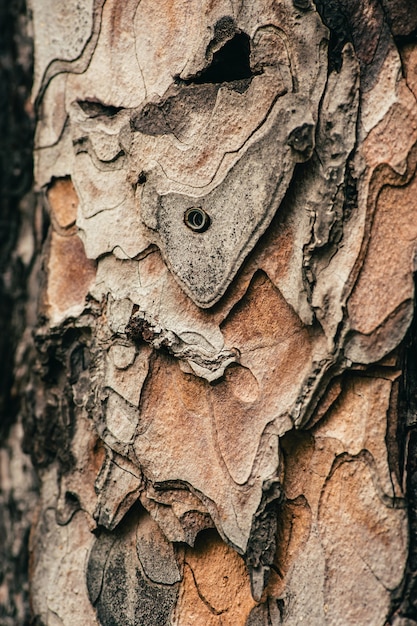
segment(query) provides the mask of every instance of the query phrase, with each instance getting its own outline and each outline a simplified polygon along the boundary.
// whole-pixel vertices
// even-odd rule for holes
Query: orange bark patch
[[[228,469],[235,481],[242,484],[248,479],[257,453],[262,434],[269,421],[282,417],[284,431],[291,426],[285,420],[302,385],[311,360],[311,347],[309,335],[299,318],[280,293],[263,273],[258,273],[254,278],[248,292],[233,310],[222,326],[227,346],[237,348],[241,355],[241,365],[231,368],[223,380],[211,388],[211,399],[220,449]]]
[[[275,564],[283,578],[273,575],[267,591],[275,597],[286,593],[287,587],[295,593],[310,593],[305,584],[297,588],[297,567],[313,567],[311,583],[316,597],[323,593],[323,610],[331,624],[354,624],[383,623],[390,600],[388,589],[393,589],[401,581],[407,547],[406,511],[395,507],[393,498],[394,493],[400,503],[401,493],[389,468],[386,446],[386,428],[393,383],[388,379],[350,375],[344,382],[342,393],[311,432],[290,432],[281,439],[281,443],[285,469],[283,487],[286,499],[279,512],[278,521],[278,546]]]
[[[73,235],[65,237],[53,232],[51,237],[50,252],[48,262],[48,274],[47,297],[49,308],[49,314],[53,320],[67,313],[74,307],[83,305],[86,296],[95,277],[95,263],[86,258],[82,242],[77,235]]]
[[[373,128],[363,145],[364,155],[367,163],[372,167],[376,167],[382,163],[394,165],[398,164],[402,160],[406,158],[408,152],[415,141],[417,136],[417,114],[415,108],[415,101],[410,92],[403,89],[403,92],[408,96],[407,101],[394,104],[382,121]]]
[[[143,390],[140,408],[141,412],[141,420],[134,446],[137,455],[146,473],[151,475],[153,480],[174,479],[179,477],[200,489],[206,484],[216,486],[222,482],[222,475],[217,464],[210,417],[205,394],[208,383],[194,376],[181,372],[177,364],[173,359],[162,354],[156,354],[150,365],[149,374]]]
[[[372,473],[372,467],[361,458],[354,458],[340,464],[325,484],[319,508],[319,528],[326,561],[326,581],[324,592],[329,624],[359,624],[384,623],[390,604],[390,597],[386,590],[395,589],[402,579],[407,551],[407,534],[406,511],[388,507],[379,496]]]
[[[256,249],[255,262],[258,266],[263,269],[274,284],[285,276],[288,270],[294,250],[294,243],[295,233],[292,225],[288,220],[282,219],[277,215],[272,222],[262,241],[262,246],[258,245]]]
[[[413,296],[413,266],[417,243],[417,222],[415,218],[417,207],[417,178],[415,174],[410,183],[404,186],[385,186],[379,194],[367,252],[362,269],[348,305],[349,315],[353,329],[368,335],[383,322],[385,318],[398,308],[401,303]]]
[[[184,578],[180,588],[179,601],[176,610],[177,626],[189,626],[193,624],[207,624],[214,626],[233,626],[245,624],[251,610],[257,603],[251,598],[249,577],[242,558],[221,540],[215,531],[206,531],[199,536],[194,549],[186,548],[185,559]]]
[[[79,201],[74,187],[70,178],[68,177],[55,179],[47,191],[47,196],[52,212],[52,217],[56,220],[57,224],[60,228],[68,228],[75,223]]]
[[[240,346],[245,349],[268,345],[286,340],[295,333],[301,331],[303,327],[301,321],[280,293],[263,272],[258,272],[255,276],[249,289],[242,301],[238,303],[226,320],[222,328],[227,344],[235,346]]]

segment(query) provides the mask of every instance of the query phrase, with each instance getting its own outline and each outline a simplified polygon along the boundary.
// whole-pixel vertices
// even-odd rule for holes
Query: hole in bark
[[[142,171],[142,172],[139,173],[137,181],[137,185],[142,185],[146,183],[147,179],[146,173]]]
[[[225,43],[218,51],[214,53],[211,64],[199,74],[192,78],[180,81],[185,84],[206,84],[210,83],[215,84],[226,82],[232,82],[247,79],[251,79],[253,75],[250,66],[250,37],[244,33],[237,33],[234,37]]]
[[[65,501],[68,506],[75,507],[79,507],[79,500],[77,496],[73,493],[69,491],[66,491],[65,496]]]
[[[184,221],[187,227],[196,232],[204,232],[209,227],[210,223],[210,217],[204,210],[199,207],[194,207],[186,210],[184,217]]]

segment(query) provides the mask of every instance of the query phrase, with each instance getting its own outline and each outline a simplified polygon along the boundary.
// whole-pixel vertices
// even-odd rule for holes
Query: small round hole
[[[210,217],[202,208],[198,207],[193,207],[186,210],[184,216],[184,221],[187,227],[196,232],[203,232],[209,227],[210,223]]]

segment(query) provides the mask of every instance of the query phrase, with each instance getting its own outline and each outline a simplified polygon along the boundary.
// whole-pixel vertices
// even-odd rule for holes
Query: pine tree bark
[[[25,399],[5,430],[2,454],[19,469],[9,481],[1,474],[6,546],[11,546],[12,525],[6,499],[25,502],[18,538],[26,532],[32,510],[29,569],[32,623],[38,626],[228,625],[401,626],[417,624],[416,414],[415,305],[417,122],[417,9],[402,0],[317,0],[182,2],[92,0],[88,2],[37,0],[32,3],[35,58],[33,97],[36,117],[35,174],[39,205],[21,203],[21,214],[36,215],[22,283],[27,283],[26,334],[16,305],[11,340],[21,336],[15,364],[14,393]],[[19,579],[8,573],[14,557],[5,551],[4,623],[27,623],[27,599],[19,594],[20,611],[11,602]],[[29,342],[36,276],[42,276],[33,349]],[[21,239],[6,239],[21,256],[27,230],[21,226]]]
[[[22,411],[25,383],[34,355],[29,327],[36,322],[37,285],[30,282],[29,278],[40,250],[40,240],[36,234],[41,235],[35,226],[41,209],[32,188],[34,114],[30,101],[33,69],[32,60],[32,37],[25,3],[19,0],[13,0],[0,5],[0,251],[0,623],[4,626],[24,625],[30,623],[28,556],[28,542],[33,510],[37,500],[37,480],[29,455],[23,451],[23,415]]]

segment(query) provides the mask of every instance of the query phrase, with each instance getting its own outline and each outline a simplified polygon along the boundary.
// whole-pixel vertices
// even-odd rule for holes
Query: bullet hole
[[[186,210],[184,216],[184,222],[186,226],[195,232],[204,232],[210,225],[211,220],[209,216],[202,208],[198,207],[193,207]]]

